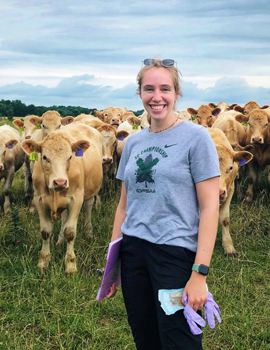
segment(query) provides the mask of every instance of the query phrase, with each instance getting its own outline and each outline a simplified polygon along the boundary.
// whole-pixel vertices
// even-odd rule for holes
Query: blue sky
[[[65,1],[35,0],[11,0],[0,3],[0,99],[19,100],[25,103],[45,106],[58,105],[71,105],[101,109],[111,105],[132,110],[142,109],[142,103],[136,93],[136,76],[144,58],[155,57],[174,58],[182,75],[182,83],[183,97],[178,101],[177,110],[189,107],[197,108],[203,103],[226,101],[243,105],[251,100],[255,100],[261,105],[270,104],[270,2],[266,0],[209,1],[169,0],[165,1],[141,0],[130,1],[114,0],[99,0],[94,2],[90,0]]]

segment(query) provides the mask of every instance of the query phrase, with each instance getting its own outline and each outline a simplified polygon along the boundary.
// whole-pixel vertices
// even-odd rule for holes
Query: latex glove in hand
[[[188,299],[186,294],[184,293],[183,297],[185,302],[184,315],[187,320],[189,326],[191,331],[194,335],[197,335],[202,333],[202,330],[197,326],[200,325],[201,327],[205,327],[206,324],[204,320],[188,303]]]
[[[215,315],[219,323],[221,323],[220,312],[220,310],[216,302],[214,301],[213,296],[210,292],[207,292],[208,297],[206,302],[204,306],[205,313],[204,317],[207,321],[209,325],[209,327],[213,329],[215,326]]]

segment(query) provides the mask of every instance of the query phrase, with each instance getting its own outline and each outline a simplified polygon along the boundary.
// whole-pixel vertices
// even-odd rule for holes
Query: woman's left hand
[[[201,275],[195,271],[193,271],[189,280],[186,285],[184,289],[183,294],[185,293],[187,295],[188,299],[188,303],[195,311],[200,310],[202,309],[207,300],[207,296],[206,277],[202,275]],[[182,299],[182,303],[185,305],[183,298]]]

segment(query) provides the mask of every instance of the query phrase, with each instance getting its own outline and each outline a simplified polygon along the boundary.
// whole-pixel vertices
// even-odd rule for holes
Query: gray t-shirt
[[[127,195],[126,216],[121,228],[122,233],[147,240],[153,243],[181,246],[193,251],[197,249],[199,217],[200,213],[196,192],[195,183],[220,175],[218,155],[215,146],[207,129],[191,122],[183,121],[173,128],[159,133],[150,133],[148,128],[128,137],[123,151],[117,174],[117,178],[124,181]]]

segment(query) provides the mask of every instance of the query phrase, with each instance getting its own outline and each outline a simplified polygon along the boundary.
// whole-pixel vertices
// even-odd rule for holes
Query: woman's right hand
[[[109,299],[115,296],[115,295],[117,291],[116,285],[114,282],[110,288],[110,290],[106,297]]]

